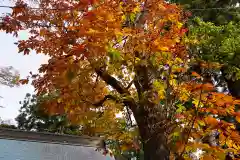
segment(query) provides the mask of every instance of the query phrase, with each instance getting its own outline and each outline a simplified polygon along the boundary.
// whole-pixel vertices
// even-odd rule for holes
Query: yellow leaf
[[[180,28],[184,25],[183,24],[179,22],[177,22],[177,27]]]
[[[167,47],[159,47],[160,50],[164,51],[168,51],[170,49]]]
[[[60,99],[59,97],[57,100],[58,103],[61,103],[62,101],[61,97]]]
[[[180,42],[180,38],[178,37],[174,39],[175,41],[175,42],[179,43]]]
[[[202,126],[206,126],[205,125],[204,121],[200,120],[196,121]]]
[[[134,8],[133,11],[135,13],[140,12],[140,7],[138,6]]]
[[[228,139],[226,141],[227,146],[231,148],[232,148],[233,144],[232,140]]]
[[[194,98],[193,102],[192,102],[195,106],[196,107],[200,107],[200,108],[204,106],[204,104],[197,99]]]

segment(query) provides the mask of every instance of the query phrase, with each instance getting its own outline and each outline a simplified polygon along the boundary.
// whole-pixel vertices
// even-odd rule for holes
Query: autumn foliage
[[[28,30],[31,35],[28,40],[23,40],[18,42],[19,51],[26,55],[33,50],[37,53],[49,56],[48,64],[43,64],[38,71],[42,74],[32,74],[34,86],[39,95],[52,94],[53,98],[45,102],[45,110],[50,114],[67,114],[72,123],[82,124],[88,127],[86,134],[93,135],[103,135],[107,138],[123,141],[137,149],[140,146],[132,145],[139,132],[146,160],[157,160],[172,157],[189,159],[191,153],[199,149],[203,149],[202,159],[224,159],[228,152],[232,152],[236,154],[240,152],[240,135],[235,129],[235,124],[219,120],[218,116],[235,116],[237,121],[240,122],[240,113],[235,111],[235,107],[240,104],[240,101],[224,93],[219,93],[211,82],[206,82],[203,75],[188,70],[195,59],[188,54],[187,46],[195,41],[187,40],[185,34],[189,30],[184,25],[188,17],[181,7],[161,0],[63,0],[56,1],[52,0],[41,0],[37,8],[32,7],[22,1],[18,1],[11,14],[4,17],[0,25],[0,29],[15,35],[21,30]],[[116,118],[115,114],[120,112],[133,114],[137,124],[137,132],[128,128],[124,118]],[[202,140],[212,134],[214,131],[219,133],[218,146]],[[201,61],[202,68],[218,68],[221,64]],[[24,84],[28,80],[22,80]]]

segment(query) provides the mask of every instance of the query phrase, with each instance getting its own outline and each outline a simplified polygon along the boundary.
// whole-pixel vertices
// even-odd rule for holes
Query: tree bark
[[[157,134],[159,135],[153,134],[155,135],[149,135],[145,137],[141,137],[144,139],[145,143],[143,144],[144,154],[144,159],[147,160],[169,160],[170,153],[166,145],[166,139],[163,134]]]
[[[162,119],[156,110],[151,110],[153,111],[149,113],[149,111],[147,110],[142,109],[142,114],[136,115],[135,114],[135,118],[137,122],[143,146],[144,154],[144,160],[169,160],[170,152],[167,146],[167,142],[166,131],[162,125],[158,125],[159,121],[159,119]],[[149,115],[154,113],[159,117]],[[154,106],[149,105],[151,106],[149,106],[145,108],[150,108]]]

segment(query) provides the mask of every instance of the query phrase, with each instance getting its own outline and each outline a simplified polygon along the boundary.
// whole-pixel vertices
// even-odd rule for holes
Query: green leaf
[[[135,21],[135,13],[130,13],[130,21],[133,22]]]
[[[178,113],[180,113],[184,111],[185,110],[187,109],[181,104],[178,104],[177,107],[178,107],[176,111]]]
[[[121,59],[121,53],[116,49],[109,46],[107,49],[108,53],[109,56],[112,61],[117,61]]]
[[[204,126],[205,126],[205,125],[204,121],[199,120],[198,123],[199,125]]]

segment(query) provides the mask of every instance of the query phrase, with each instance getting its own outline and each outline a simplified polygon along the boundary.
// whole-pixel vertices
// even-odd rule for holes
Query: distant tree
[[[70,125],[65,115],[57,114],[59,115],[50,115],[44,111],[42,106],[44,103],[50,96],[38,96],[27,93],[25,99],[19,103],[22,105],[20,109],[20,113],[16,118],[17,124],[18,122],[17,128],[20,129],[29,131],[33,130],[41,132],[42,131],[57,133],[74,134],[79,134],[80,130],[79,126]]]
[[[204,20],[202,21],[208,21],[212,22],[217,25],[221,25],[226,24],[231,21],[238,22],[239,22],[240,18],[240,12],[239,7],[237,7],[240,1],[238,0],[207,0],[209,1],[203,0],[170,0],[171,2],[180,4],[187,10],[191,11],[193,17],[200,17]]]
[[[2,120],[0,117],[0,126],[1,128],[5,128],[16,129],[17,127],[10,121],[12,120]]]
[[[18,86],[19,82],[18,84],[19,76],[19,72],[12,67],[13,66],[10,66],[6,67],[0,67],[0,85],[4,85],[10,87]],[[3,97],[1,96],[0,96],[1,99]],[[2,106],[0,106],[0,107],[4,107]]]
[[[7,67],[0,67],[0,83],[1,85],[5,85],[10,87],[14,87],[14,86],[18,85],[17,82],[19,78],[19,72],[16,70],[11,66]]]

